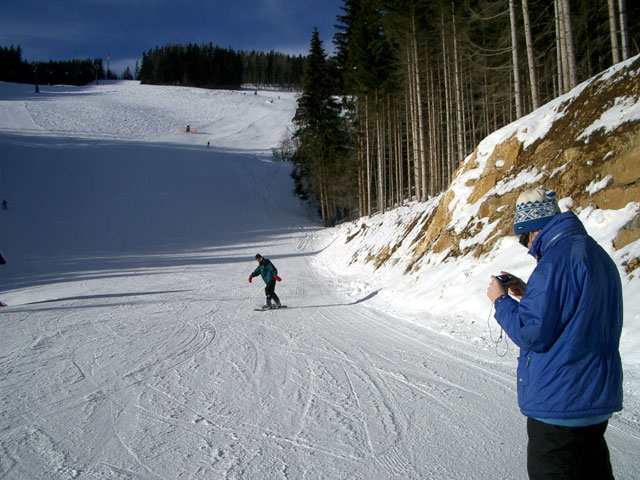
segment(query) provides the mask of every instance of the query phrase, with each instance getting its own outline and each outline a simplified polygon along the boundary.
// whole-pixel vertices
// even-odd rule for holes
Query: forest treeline
[[[84,85],[97,79],[104,79],[106,76],[101,59],[92,59],[61,61],[35,62],[28,62],[22,59],[22,52],[20,47],[13,46],[7,47],[0,47],[0,81],[20,83],[51,84]]]
[[[348,219],[380,212],[408,201],[423,201],[447,189],[456,168],[484,137],[569,90],[582,81],[639,51],[640,29],[640,4],[623,0],[379,0],[343,0],[334,38],[335,56],[328,58],[317,31],[313,31],[303,90],[295,120],[295,130],[283,147],[292,151],[299,191],[307,189],[319,200],[325,225]]]
[[[207,88],[238,88],[243,85],[266,86],[295,90],[301,88],[305,59],[303,55],[293,56],[273,51],[267,52],[246,52],[220,48],[209,43],[208,45],[170,45],[155,48],[143,53],[141,64],[136,64],[136,71],[132,74],[127,66],[120,79],[136,79],[149,84],[177,85]],[[10,47],[0,47],[0,81],[25,83],[83,85],[96,80],[119,78],[111,72],[105,72],[102,59],[38,62],[28,62],[22,59],[21,47]]]
[[[215,46],[210,43],[206,45],[168,45],[164,47],[157,47],[143,54],[139,75],[141,83],[190,86],[209,88],[238,88],[242,85],[269,86],[291,89],[301,88],[304,66],[304,57],[287,55],[272,51],[267,53],[254,51],[250,52],[236,51]]]

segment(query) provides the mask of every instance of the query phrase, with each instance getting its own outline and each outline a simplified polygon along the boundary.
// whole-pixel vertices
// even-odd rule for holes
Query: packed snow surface
[[[516,405],[515,378],[516,347],[501,340],[481,288],[451,297],[459,282],[439,266],[440,303],[421,304],[419,288],[387,292],[388,282],[377,286],[374,272],[350,268],[340,254],[346,251],[342,229],[322,229],[312,211],[293,196],[290,166],[268,155],[288,128],[295,109],[295,94],[285,92],[213,91],[118,82],[84,87],[42,86],[38,95],[30,85],[0,84],[0,199],[7,199],[7,210],[0,210],[0,247],[8,263],[0,268],[0,299],[10,306],[0,309],[0,478],[175,479],[520,479],[525,477],[526,424]],[[637,370],[630,366],[625,383],[626,409],[611,420],[607,435],[617,479],[640,478],[640,417]],[[253,310],[264,301],[262,280],[248,281],[257,251],[274,262],[283,280],[276,289],[287,309],[263,312]],[[400,221],[408,208],[416,213],[430,204],[406,206],[394,213]],[[464,268],[495,273],[486,261]],[[402,272],[387,269],[385,275],[402,283]],[[421,278],[431,290],[437,282]]]

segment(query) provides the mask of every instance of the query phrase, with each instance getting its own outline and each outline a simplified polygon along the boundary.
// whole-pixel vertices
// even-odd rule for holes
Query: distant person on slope
[[[277,274],[277,269],[270,260],[263,257],[259,254],[256,254],[255,258],[258,262],[258,266],[251,274],[248,279],[251,284],[253,277],[261,276],[266,285],[265,289],[266,299],[266,304],[261,307],[265,309],[277,309],[281,307],[281,303],[278,297],[275,293],[275,287],[276,281],[281,281],[281,278]],[[272,299],[275,303],[275,305],[272,304]]]
[[[2,265],[6,264],[6,262],[0,251],[0,265]],[[0,302],[0,307],[4,307],[7,306],[6,304],[1,301]]]
[[[538,262],[527,283],[515,277],[506,285],[493,275],[486,294],[495,305],[495,318],[509,336],[520,348],[517,371],[517,391],[520,410],[527,417],[527,468],[530,479],[591,479],[605,480],[614,479],[608,449],[604,434],[612,414],[622,409],[622,368],[619,347],[623,318],[622,290],[619,272],[616,265],[602,247],[589,235],[576,215],[569,211],[561,213],[556,202],[555,192],[540,187],[521,193],[516,202],[514,230],[520,242]]]

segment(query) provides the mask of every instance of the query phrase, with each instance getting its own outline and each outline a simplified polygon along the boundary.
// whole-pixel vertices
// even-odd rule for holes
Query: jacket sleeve
[[[567,302],[570,288],[569,281],[564,273],[566,269],[561,263],[541,262],[534,271],[528,283],[525,294],[519,303],[511,298],[501,298],[496,301],[496,309],[495,318],[516,345],[523,349],[538,352],[548,351],[554,343],[572,314],[566,307],[572,303]]]
[[[254,277],[256,277],[260,276],[260,267],[257,268],[253,271],[251,275]]]

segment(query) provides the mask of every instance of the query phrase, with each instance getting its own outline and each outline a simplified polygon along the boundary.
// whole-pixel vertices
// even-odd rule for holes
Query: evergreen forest
[[[261,52],[246,52],[220,48],[209,43],[208,45],[168,45],[161,48],[157,47],[143,54],[138,78],[142,83],[155,84],[191,86],[207,88],[238,88],[242,85],[265,86],[289,89],[297,89],[301,88],[304,65],[304,56],[291,56],[271,51],[267,53]]]
[[[116,78],[105,73],[101,59],[95,59],[39,62],[27,62],[23,60],[21,48],[13,46],[7,47],[0,47],[0,81],[20,83],[49,84],[84,85],[97,79]]]
[[[206,45],[169,45],[155,48],[143,53],[141,65],[136,65],[135,76],[127,66],[120,78],[129,80],[134,78],[148,84],[191,86],[205,88],[239,88],[243,85],[250,85],[256,87],[271,87],[294,90],[301,89],[305,59],[302,55],[292,56],[276,52],[237,51]],[[102,59],[37,62],[23,61],[21,48],[13,46],[0,48],[0,81],[23,83],[82,85],[98,80],[119,78],[111,72],[104,70]]]
[[[625,0],[343,0],[334,38],[335,55],[329,59],[316,30],[312,34],[301,97],[294,121],[295,129],[286,143],[296,167],[297,192],[310,192],[319,202],[324,225],[381,212],[408,201],[423,201],[446,190],[458,165],[489,134],[575,87],[578,83],[639,52],[640,30],[640,3]]]

